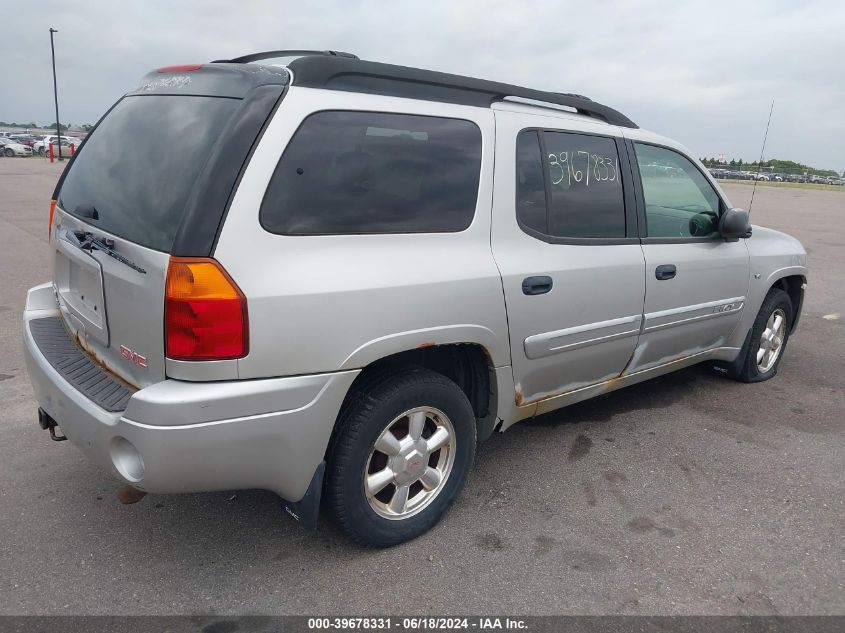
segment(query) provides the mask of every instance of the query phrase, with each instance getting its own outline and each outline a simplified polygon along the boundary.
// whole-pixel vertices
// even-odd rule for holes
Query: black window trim
[[[295,238],[362,236],[424,235],[458,235],[471,230],[477,219],[482,190],[482,173],[484,166],[485,140],[484,132],[476,121],[456,116],[445,116],[423,113],[414,113],[405,111],[391,110],[344,108],[322,108],[308,112],[302,119],[296,129],[290,137],[273,169],[259,207],[259,224],[264,231],[272,235]],[[468,225],[459,231],[432,231],[366,232],[320,233],[298,234],[281,233],[271,230],[264,225],[261,213],[270,190],[270,185],[281,161],[291,142],[308,119],[315,115],[324,112],[341,112],[400,115],[452,120],[470,123],[478,130],[480,139],[480,153],[478,184],[472,216]]]
[[[636,154],[635,143],[652,146],[673,152],[687,159],[702,175],[716,194],[719,201],[719,219],[728,206],[721,194],[708,177],[698,166],[692,158],[674,147],[659,143],[626,138],[625,142],[630,158],[630,167],[634,175],[633,179],[636,199],[638,222],[641,229],[639,242],[644,245],[651,244],[713,243],[727,240],[720,235],[709,237],[649,237],[647,233],[647,218],[643,187]]]
[[[640,242],[638,227],[639,223],[635,193],[628,151],[623,138],[619,136],[568,129],[530,126],[518,130],[515,136],[517,140],[522,133],[532,131],[536,132],[539,140],[546,202],[546,212],[548,217],[551,197],[551,188],[544,161],[547,154],[544,133],[557,133],[576,134],[610,139],[615,142],[619,163],[619,176],[622,182],[625,225],[625,238],[586,237],[584,238],[550,236],[524,224],[517,213],[518,193],[515,187],[514,208],[517,222],[521,230],[531,237],[550,244],[591,246],[592,245],[609,245],[635,244]],[[515,147],[514,182],[518,182],[518,163]]]

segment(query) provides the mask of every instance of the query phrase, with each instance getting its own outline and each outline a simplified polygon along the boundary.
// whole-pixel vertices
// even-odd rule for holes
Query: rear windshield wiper
[[[92,251],[96,249],[106,253],[107,255],[142,274],[146,274],[146,270],[140,267],[129,259],[118,253],[114,249],[114,240],[109,238],[97,238],[91,232],[73,231],[72,234],[76,238],[78,247],[82,250]]]

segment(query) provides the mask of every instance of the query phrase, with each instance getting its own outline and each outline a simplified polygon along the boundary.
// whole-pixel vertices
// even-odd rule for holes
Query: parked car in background
[[[25,145],[30,148],[38,142],[38,137],[31,134],[21,134],[20,136],[16,136],[15,138],[21,145]]]
[[[5,157],[13,157],[18,156],[22,157],[33,156],[33,149],[14,140],[7,137],[0,137],[0,149]]]
[[[69,140],[61,139],[61,153],[63,157],[70,157],[75,152],[75,148],[79,145],[74,143],[67,141]],[[55,141],[50,145],[52,145],[54,156],[59,156],[59,144]]]
[[[21,144],[32,148],[34,144],[38,141],[38,138],[32,135],[22,134],[8,137]]]
[[[55,145],[58,136],[52,135],[48,135],[33,144],[33,151],[38,153],[43,156],[47,153],[49,144]],[[62,147],[63,155],[66,151],[68,156],[70,153],[70,145],[74,144],[77,148],[82,141],[76,137],[62,136]],[[54,147],[54,151],[58,151],[58,146]]]

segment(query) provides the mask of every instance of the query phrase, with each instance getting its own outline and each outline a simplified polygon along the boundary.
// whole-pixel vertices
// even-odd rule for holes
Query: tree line
[[[721,162],[715,157],[699,159],[706,167],[725,168],[744,171],[771,173],[802,174],[824,176],[837,178],[845,176],[845,172],[840,173],[834,170],[815,168],[795,161],[779,159],[773,159],[762,161],[744,162],[742,158]]]
[[[43,128],[34,122],[24,123],[10,122],[0,121],[0,127],[8,127],[28,129],[48,129],[55,130],[57,126],[55,122],[45,126]],[[72,124],[60,124],[60,129],[64,132],[76,127]],[[93,128],[93,125],[89,124],[79,125],[79,129],[87,132]]]

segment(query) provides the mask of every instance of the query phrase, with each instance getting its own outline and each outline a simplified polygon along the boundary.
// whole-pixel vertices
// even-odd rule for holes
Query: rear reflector
[[[218,262],[210,258],[189,258],[171,257],[167,272],[165,296],[165,333],[167,357],[180,360],[217,360],[238,358],[246,355],[248,351],[248,323],[246,298],[235,283]]]
[[[176,65],[168,66],[157,69],[157,73],[169,73],[186,72],[190,72],[198,70],[202,68],[202,64],[185,64],[183,65]]]
[[[55,209],[58,202],[55,200],[51,200],[49,209],[48,232],[48,240],[51,236]]]

